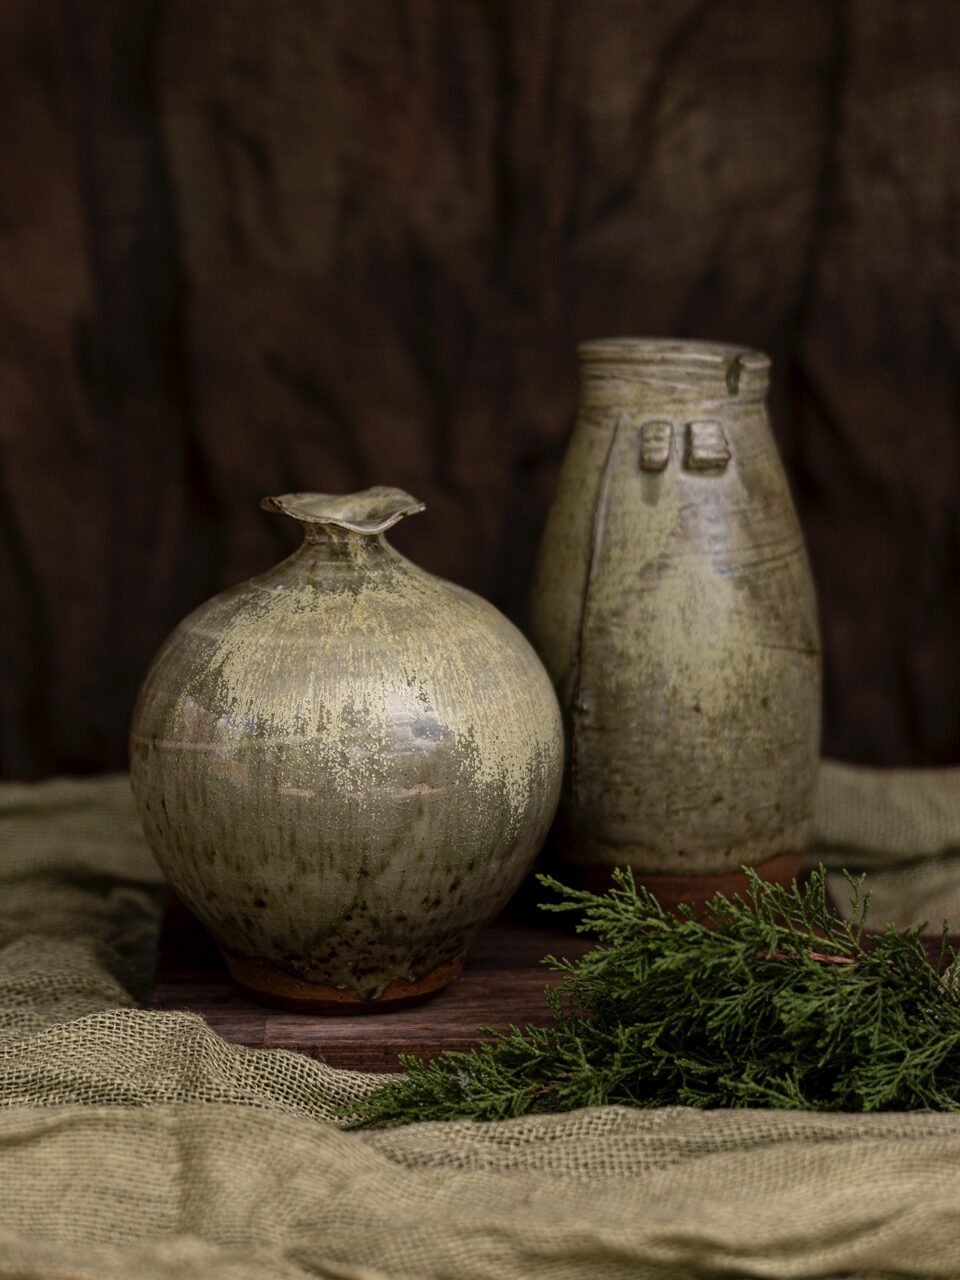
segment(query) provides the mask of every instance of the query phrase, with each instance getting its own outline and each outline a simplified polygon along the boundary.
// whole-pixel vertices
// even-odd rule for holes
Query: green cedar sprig
[[[461,1118],[491,1120],[598,1105],[792,1108],[837,1111],[960,1110],[960,998],[946,969],[956,956],[947,946],[945,924],[938,955],[930,962],[917,929],[888,928],[871,936],[864,929],[868,900],[861,882],[851,878],[852,915],[843,921],[829,907],[823,867],[802,884],[785,887],[763,882],[751,871],[746,897],[715,895],[703,920],[687,907],[675,916],[625,871],[615,872],[613,889],[602,895],[571,889],[544,875],[539,880],[561,898],[543,909],[581,912],[578,931],[593,934],[600,943],[576,961],[547,957],[544,963],[563,976],[559,986],[544,993],[556,1021],[549,1028],[509,1028],[471,1052],[447,1052],[428,1062],[407,1055],[400,1061],[406,1072],[349,1109],[353,1126]]]

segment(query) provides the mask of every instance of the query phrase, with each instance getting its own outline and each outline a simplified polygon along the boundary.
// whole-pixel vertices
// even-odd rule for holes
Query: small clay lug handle
[[[672,447],[673,429],[671,422],[660,420],[652,420],[644,423],[641,428],[640,459],[640,467],[645,472],[661,472],[666,468]]]
[[[687,471],[713,473],[721,473],[725,471],[731,457],[729,445],[721,424],[716,421],[694,421],[687,424],[687,438],[684,464]]]

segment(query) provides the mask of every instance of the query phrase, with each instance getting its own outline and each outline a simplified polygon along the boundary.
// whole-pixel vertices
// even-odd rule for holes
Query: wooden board
[[[572,933],[529,924],[530,898],[521,893],[509,913],[483,931],[470,953],[461,977],[428,1003],[398,1012],[322,1017],[275,1010],[255,1003],[231,982],[217,948],[179,901],[171,900],[163,927],[153,1003],[157,1009],[190,1011],[199,1014],[225,1040],[255,1048],[290,1048],[338,1067],[369,1071],[396,1071],[400,1054],[409,1053],[429,1058],[447,1049],[466,1050],[484,1040],[479,1028],[505,1029],[510,1025],[549,1025],[551,1020],[543,998],[544,987],[559,980],[539,962],[548,954],[571,958],[581,956],[592,943]],[[939,954],[940,936],[927,936],[921,939],[932,960]],[[960,937],[951,937],[948,943],[960,952]]]
[[[532,927],[505,917],[481,933],[458,980],[426,1004],[394,1013],[317,1017],[269,1009],[250,1000],[230,981],[219,953],[204,932],[180,904],[173,903],[168,913],[163,932],[153,1002],[155,1008],[187,1010],[201,1015],[214,1031],[228,1041],[258,1048],[280,1047],[301,1052],[337,1067],[369,1071],[394,1071],[403,1052],[431,1057],[446,1049],[464,1050],[473,1047],[483,1038],[477,1029],[485,1025],[503,1030],[512,1023],[546,1025],[551,1021],[543,999],[544,986],[558,980],[538,962],[549,953],[575,958],[588,949],[590,943],[569,933]]]

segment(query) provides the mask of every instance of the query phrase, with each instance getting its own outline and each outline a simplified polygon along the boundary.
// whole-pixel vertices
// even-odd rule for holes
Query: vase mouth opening
[[[585,341],[578,346],[578,353],[585,374],[600,377],[639,378],[646,380],[688,381],[697,387],[716,382],[730,395],[765,392],[769,383],[770,357],[762,351],[739,344],[706,340],[633,337],[613,337]]]
[[[404,518],[423,511],[426,505],[402,489],[385,486],[376,486],[366,490],[348,494],[302,492],[264,497],[260,504],[263,509],[279,513],[294,519],[306,527],[324,527],[366,537],[374,537],[384,533]]]

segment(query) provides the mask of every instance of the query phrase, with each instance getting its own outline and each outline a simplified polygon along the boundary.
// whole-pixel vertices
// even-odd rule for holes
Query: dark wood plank
[[[506,918],[493,924],[479,936],[460,978],[427,1004],[395,1013],[318,1017],[270,1009],[253,1002],[231,983],[217,949],[178,903],[168,911],[154,993],[155,1008],[182,1009],[200,1014],[214,1031],[229,1041],[257,1048],[284,1048],[308,1054],[333,1066],[370,1071],[397,1071],[399,1054],[414,1053],[429,1058],[445,1050],[471,1049],[482,1039],[479,1027],[507,1028],[511,1024],[547,1025],[551,1020],[542,996],[545,986],[558,980],[539,963],[549,953],[576,958],[591,944],[571,934],[517,923]]]
[[[181,903],[172,899],[165,917],[153,1001],[155,1008],[187,1010],[201,1015],[214,1031],[230,1042],[258,1048],[283,1048],[307,1054],[333,1066],[366,1071],[396,1071],[400,1054],[410,1053],[429,1058],[445,1050],[467,1050],[486,1038],[479,1028],[505,1029],[511,1025],[548,1026],[551,1020],[543,998],[544,987],[559,980],[539,963],[548,954],[572,958],[582,955],[592,943],[569,932],[532,925],[521,913],[505,915],[481,933],[458,980],[426,1004],[398,1012],[334,1017],[318,1017],[270,1009],[253,1002],[232,983],[214,944]],[[932,961],[939,955],[940,936],[922,939]],[[950,944],[960,951],[960,937],[950,937]]]

